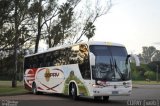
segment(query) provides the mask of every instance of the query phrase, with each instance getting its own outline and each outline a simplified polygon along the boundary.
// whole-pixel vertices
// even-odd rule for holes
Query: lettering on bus
[[[45,73],[45,77],[49,77],[50,79],[51,76],[56,77],[60,76],[59,75],[59,73]]]
[[[49,73],[52,75],[50,76],[57,77],[59,76],[59,73]]]
[[[47,67],[46,70],[44,74],[44,76],[47,82],[49,81],[51,77],[55,78],[59,78],[64,77],[63,72],[62,71],[58,69],[53,69],[51,72]]]

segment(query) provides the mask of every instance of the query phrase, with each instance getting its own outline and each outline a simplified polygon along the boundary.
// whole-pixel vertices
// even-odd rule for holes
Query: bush
[[[146,71],[144,74],[144,75],[146,79],[155,80],[156,78],[156,74],[152,71]]]
[[[155,72],[157,71],[157,64],[159,68],[159,74],[160,72],[160,61],[155,61],[150,63],[149,62],[148,67]]]
[[[133,80],[144,80],[145,79],[142,75],[141,77],[140,71],[139,73],[136,69],[136,71],[131,71],[132,75],[131,73],[132,79]]]

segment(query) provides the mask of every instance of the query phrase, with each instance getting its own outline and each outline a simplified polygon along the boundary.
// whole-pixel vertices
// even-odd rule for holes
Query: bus
[[[102,100],[107,101],[109,100],[109,96],[113,96],[130,95],[132,90],[132,85],[131,74],[130,63],[129,61],[130,55],[127,54],[127,51],[124,45],[115,43],[107,42],[103,42],[91,41],[93,42],[80,43],[69,45],[51,48],[44,52],[28,55],[24,57],[24,87],[29,90],[33,92],[33,94],[44,93],[60,93],[65,95],[69,95],[72,99],[76,100],[79,97],[92,97],[97,100]]]

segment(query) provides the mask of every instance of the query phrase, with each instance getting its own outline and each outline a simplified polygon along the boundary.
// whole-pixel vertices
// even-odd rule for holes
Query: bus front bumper
[[[94,88],[93,91],[92,95],[93,94],[92,96],[120,96],[125,95],[126,96],[130,95],[132,91],[132,87],[126,88],[113,88],[107,87],[109,88],[105,87],[103,88]]]

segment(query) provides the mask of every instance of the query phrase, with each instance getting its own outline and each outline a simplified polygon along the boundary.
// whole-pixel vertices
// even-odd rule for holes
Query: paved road
[[[80,100],[76,101],[71,100],[68,96],[52,94],[36,95],[30,94],[11,96],[0,96],[0,106],[10,106],[5,104],[6,103],[14,104],[14,106],[52,106],[89,106],[93,105],[91,106],[160,106],[160,85],[137,85],[137,86],[133,88],[133,91],[131,96],[118,96],[110,97],[110,101],[108,103],[104,103],[100,101],[94,101],[93,99],[89,98],[80,98]]]

